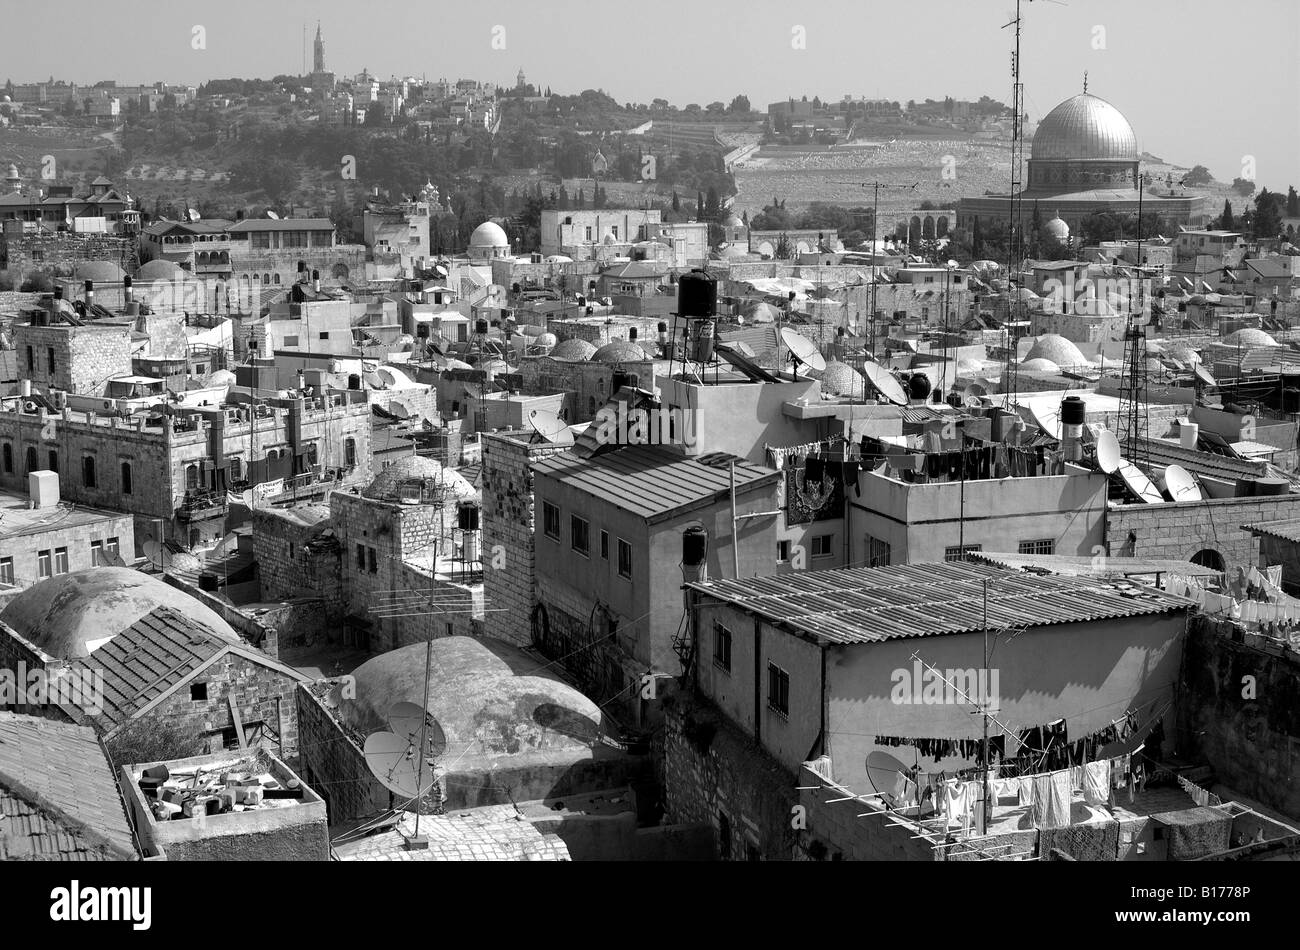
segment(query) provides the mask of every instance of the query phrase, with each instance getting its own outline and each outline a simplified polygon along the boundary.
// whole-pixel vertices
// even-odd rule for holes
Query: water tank
[[[463,559],[467,562],[475,562],[480,560],[480,537],[476,530],[464,534],[463,539]]]
[[[218,590],[219,584],[219,577],[214,573],[208,572],[204,572],[199,575],[199,588],[204,591],[209,592],[214,592]]]
[[[1185,449],[1195,450],[1198,446],[1199,440],[1199,424],[1189,422],[1180,425],[1180,446]]]
[[[1061,403],[1060,418],[1063,425],[1082,426],[1086,420],[1086,406],[1084,400],[1078,396],[1071,395],[1066,397]]]
[[[486,335],[489,330],[489,324],[488,320],[479,318],[475,322],[475,333],[479,335]]]
[[[1254,489],[1253,494],[1257,496],[1275,496],[1287,494],[1289,490],[1289,481],[1281,478],[1259,478],[1254,481]]]
[[[706,530],[699,526],[692,526],[682,533],[682,557],[684,566],[697,567],[705,563],[707,554],[708,538]]]
[[[924,400],[928,397],[931,390],[931,386],[929,378],[924,373],[914,373],[910,378],[908,384],[908,390],[910,398],[916,400]]]
[[[691,317],[711,317],[716,315],[717,293],[717,281],[698,268],[680,277],[679,282],[678,311],[680,315]]]
[[[711,320],[693,320],[692,325],[692,340],[691,359],[696,362],[712,362],[714,351],[715,323]]]

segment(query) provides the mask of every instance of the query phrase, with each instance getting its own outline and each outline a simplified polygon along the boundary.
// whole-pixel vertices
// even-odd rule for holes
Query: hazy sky
[[[894,99],[991,96],[1009,102],[1011,30],[1002,30],[1015,0],[646,0],[550,0],[442,3],[395,0],[240,0],[152,3],[115,0],[8,1],[0,30],[0,67],[15,83],[60,77],[86,84],[109,77],[124,82],[163,81],[196,84],[209,78],[262,77],[302,71],[302,24],[308,23],[308,68],[317,18],[322,22],[328,68],[339,74],[418,75],[510,82],[522,66],[530,81],[563,93],[600,87],[622,102],[664,97],[679,105],[723,100],[744,92],[757,107],[793,94],[839,99],[844,93]],[[1081,90],[1084,70],[1090,73],[1090,90],[1114,103],[1133,123],[1141,147],[1172,162],[1206,164],[1221,181],[1240,175],[1244,155],[1256,157],[1258,181],[1273,186],[1300,182],[1300,2],[1288,0],[1034,0],[1026,2],[1022,68],[1030,117],[1037,120],[1059,101]],[[206,28],[206,50],[191,48],[194,25]],[[492,29],[504,26],[506,50],[492,49]],[[806,49],[792,49],[792,28],[806,30]],[[56,34],[44,42],[27,38],[45,31]]]

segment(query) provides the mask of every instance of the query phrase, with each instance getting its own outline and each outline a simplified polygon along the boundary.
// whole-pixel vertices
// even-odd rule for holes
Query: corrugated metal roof
[[[1185,610],[1189,602],[1132,584],[1088,577],[1045,576],[1008,571],[990,566],[956,562],[879,568],[788,573],[738,581],[730,580],[689,585],[697,591],[834,644],[882,642],[894,639],[970,632],[1014,626],[1030,627],[1118,618]],[[987,620],[984,613],[984,580],[989,579]]]
[[[110,767],[90,727],[0,711],[0,860],[130,860],[137,856],[121,798]]]
[[[569,450],[532,463],[535,474],[552,479],[650,521],[658,520],[685,506],[726,497],[730,486],[729,468],[722,457],[715,466],[701,460],[712,457],[686,457],[658,446],[627,446],[586,460]],[[779,472],[737,458],[735,468],[737,493],[766,482],[776,483],[781,476]]]
[[[1300,542],[1300,519],[1285,519],[1244,525],[1241,529],[1257,535],[1265,535],[1293,542]]]

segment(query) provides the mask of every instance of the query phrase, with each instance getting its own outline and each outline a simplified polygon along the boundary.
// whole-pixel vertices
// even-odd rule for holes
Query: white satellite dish
[[[435,274],[436,274],[440,277],[445,278],[448,274],[447,268],[441,264],[436,264],[433,269]]]
[[[392,415],[400,419],[409,419],[411,414],[405,405],[396,401],[390,401],[388,408],[388,412]]]
[[[1059,410],[1051,409],[1036,410],[1031,405],[1030,412],[1034,422],[1044,433],[1059,440],[1063,434]]]
[[[533,409],[528,414],[527,420],[541,441],[559,445],[570,445],[574,443],[574,438],[569,426],[552,411]]]
[[[866,769],[868,780],[874,792],[878,793],[885,802],[892,806],[897,804],[895,793],[899,778],[907,774],[908,770],[906,765],[890,754],[880,751],[873,751],[866,758]]]
[[[275,211],[268,210],[266,213],[267,218],[274,220],[279,220],[279,216]]]
[[[160,542],[155,540],[148,540],[143,543],[142,547],[145,554],[152,565],[165,570],[171,567],[172,556],[171,551]]]
[[[806,365],[810,371],[820,372],[825,370],[825,361],[817,347],[814,343],[791,328],[783,328],[780,332],[780,337],[790,351],[796,376],[799,363]]]
[[[900,406],[908,406],[908,397],[901,384],[885,367],[873,361],[864,360],[862,374],[887,402]]]
[[[1114,433],[1108,429],[1103,429],[1097,437],[1096,446],[1098,465],[1101,471],[1109,475],[1117,470],[1121,461],[1120,449],[1118,441]]]
[[[1120,460],[1117,470],[1120,477],[1133,494],[1137,496],[1142,502],[1150,504],[1158,504],[1164,501],[1163,496],[1146,475],[1136,465],[1126,460]]]
[[[1204,385],[1217,388],[1217,381],[1213,375],[1201,365],[1195,365],[1193,373],[1197,381]]]
[[[388,713],[388,722],[392,733],[414,746],[418,746],[421,738],[422,729],[425,736],[429,755],[441,755],[446,749],[446,741],[444,732],[436,720],[418,705],[410,702],[398,702],[391,707]]]
[[[391,732],[380,731],[368,736],[363,747],[363,754],[369,768],[377,780],[391,791],[408,799],[422,798],[435,784],[434,768],[430,765],[422,769],[418,754],[418,736],[415,742]],[[419,780],[423,770],[423,782]]]
[[[1198,501],[1202,500],[1203,496],[1202,492],[1194,477],[1184,468],[1175,464],[1170,464],[1164,471],[1164,486],[1174,502]]]

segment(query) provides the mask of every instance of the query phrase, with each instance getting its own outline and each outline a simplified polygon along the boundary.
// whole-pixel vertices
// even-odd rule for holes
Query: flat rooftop
[[[0,490],[0,523],[7,538],[20,537],[39,534],[49,530],[63,530],[129,517],[131,515],[101,509],[61,504],[40,508],[30,508],[28,494]]]

